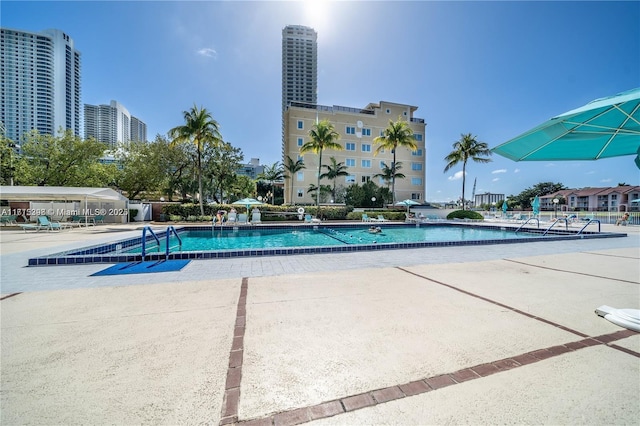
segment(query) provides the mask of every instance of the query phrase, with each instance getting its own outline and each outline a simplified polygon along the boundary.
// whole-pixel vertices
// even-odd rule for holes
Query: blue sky
[[[281,29],[288,24],[313,26],[318,33],[318,103],[358,107],[383,100],[419,106],[415,115],[427,121],[426,177],[428,202],[458,199],[461,193],[460,166],[444,173],[445,157],[462,133],[472,133],[492,148],[561,113],[583,105],[592,100],[640,86],[640,2],[361,2],[293,1],[279,2],[159,1],[116,2],[2,1],[0,21],[4,27],[33,31],[55,28],[70,34],[82,54],[82,103],[100,104],[116,100],[147,124],[149,140],[182,122],[182,112],[195,104],[208,108],[220,124],[223,139],[242,149],[246,160],[256,157],[265,165],[281,160]],[[476,192],[515,194],[540,182],[559,182],[569,187],[616,186],[619,182],[640,185],[640,173],[631,156],[588,162],[516,162],[494,155],[490,164],[468,163],[466,196],[471,194],[474,178],[477,182]]]

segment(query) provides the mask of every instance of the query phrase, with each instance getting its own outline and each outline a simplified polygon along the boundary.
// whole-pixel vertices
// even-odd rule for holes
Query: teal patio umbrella
[[[395,203],[396,206],[406,206],[407,208],[407,212],[409,212],[411,206],[414,205],[419,205],[420,203],[410,199],[406,199],[402,201],[400,201]]]
[[[515,161],[552,161],[575,160],[594,160],[605,158],[637,154],[640,146],[640,87],[613,96],[594,100],[581,107],[556,116],[536,127],[492,149],[496,153]]]
[[[238,205],[245,206],[247,210],[248,213],[250,209],[250,206],[254,205],[263,205],[264,203],[260,201],[253,198],[242,198],[230,204],[234,205]]]
[[[502,210],[505,215],[507,211],[508,206],[506,200],[503,201]]]
[[[538,196],[536,196],[532,202],[533,215],[536,216],[538,216],[540,212],[540,200]]]

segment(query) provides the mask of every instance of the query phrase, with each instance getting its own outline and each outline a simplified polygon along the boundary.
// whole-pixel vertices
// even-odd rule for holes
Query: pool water
[[[181,233],[182,247],[178,249],[178,240],[172,235],[170,245],[175,248],[170,252],[213,251],[302,247],[324,247],[348,245],[395,244],[402,243],[497,240],[517,239],[521,240],[539,236],[523,233],[515,234],[513,230],[485,229],[474,227],[440,226],[416,227],[382,227],[380,233],[371,233],[368,228],[361,227],[355,228],[279,229],[244,229],[187,230]],[[157,251],[157,244],[147,244],[147,252]],[[127,253],[141,253],[141,246],[127,251]],[[165,243],[162,237],[160,250],[164,249]]]

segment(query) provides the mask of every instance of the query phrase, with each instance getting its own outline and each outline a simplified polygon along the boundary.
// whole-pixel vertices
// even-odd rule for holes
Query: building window
[[[414,177],[412,178],[411,179],[411,184],[415,186],[419,186],[423,184],[422,183],[423,179],[421,178]]]
[[[385,162],[381,160],[379,164],[380,169],[384,169],[385,167]]]
[[[423,139],[423,135],[418,133],[414,133],[414,139],[417,141],[421,142]]]
[[[371,129],[367,128],[363,128],[362,131],[362,135],[365,136],[371,136]]]
[[[388,107],[386,110],[386,114],[390,114],[390,110]]]
[[[411,199],[414,200],[420,200],[421,198],[421,194],[419,193],[412,193],[411,195]]]
[[[345,149],[348,151],[355,151],[356,149],[356,144],[352,142],[347,142],[345,145]]]
[[[349,167],[355,167],[356,162],[355,159],[349,158],[347,158],[346,161],[346,166]]]
[[[414,156],[422,156],[422,151],[423,153],[422,149],[418,149],[412,152],[413,157]]]
[[[371,160],[366,159],[362,159],[364,160],[361,160],[361,167],[366,168],[371,168]]]
[[[361,182],[364,183],[369,182],[371,178],[370,176],[364,175],[362,176],[361,177]]]
[[[345,177],[345,183],[350,184],[355,184],[356,182],[356,176],[354,175],[349,175]]]
[[[303,138],[298,138],[297,140],[297,144],[300,148],[303,144]]]
[[[371,144],[362,144],[362,152],[371,152]]]
[[[304,196],[304,191],[300,189],[298,190],[297,191],[297,197],[299,198],[303,198]]]
[[[403,116],[407,116],[407,112],[405,110],[403,113]]]
[[[424,168],[422,168],[422,163],[411,163],[411,167],[413,171],[420,171]]]
[[[304,129],[304,124],[302,120],[298,120],[297,123],[297,128],[300,129]]]
[[[349,135],[354,135],[355,133],[355,127],[350,126],[346,126],[345,129],[346,134]]]
[[[297,178],[296,176],[297,181],[304,181],[304,172],[300,171],[297,172]]]

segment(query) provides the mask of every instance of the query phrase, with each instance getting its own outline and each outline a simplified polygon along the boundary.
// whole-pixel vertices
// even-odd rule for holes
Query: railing
[[[165,251],[166,258],[168,258],[170,251],[171,248],[179,247],[181,250],[182,246],[182,240],[173,226],[169,226],[166,231],[166,253]],[[171,233],[173,233],[177,239],[179,244],[176,246],[170,247],[170,239]]]
[[[538,218],[537,217],[533,217],[528,219],[521,225],[521,226],[516,229],[515,233],[517,234],[518,230],[519,231],[528,223],[535,220],[537,222],[537,226],[538,230],[540,227],[540,223]]]
[[[166,231],[166,241],[165,258],[168,258],[171,248],[182,247],[182,240],[173,226],[169,226]],[[159,250],[161,245],[160,240],[154,231],[148,226],[144,226],[142,233],[142,254],[141,252],[142,261],[144,261],[147,253],[147,247],[146,243],[147,231],[154,238],[157,244],[156,248]],[[178,246],[170,247],[170,241],[171,233],[174,234],[178,241]]]
[[[600,220],[596,219],[589,219],[587,222],[580,230],[577,234],[577,235],[581,234],[586,227],[592,223],[593,223],[597,222],[598,226],[598,232],[601,232],[601,224]]]
[[[146,235],[148,231],[153,237],[156,240],[157,246],[158,249],[160,247],[160,243],[159,239],[153,230],[149,226],[145,226],[142,231],[142,261],[146,260],[145,259],[146,253]]]
[[[551,225],[544,231],[543,236],[545,236],[549,231],[553,227],[558,223],[560,222],[564,222],[565,224],[566,231],[568,232],[569,230],[568,225],[569,227],[569,219],[567,218],[558,218],[554,221],[553,221]]]

